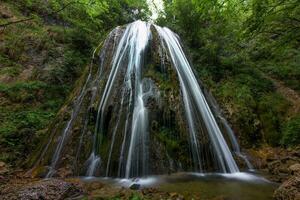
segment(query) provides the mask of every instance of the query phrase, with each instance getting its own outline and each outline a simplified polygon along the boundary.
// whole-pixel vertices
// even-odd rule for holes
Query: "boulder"
[[[300,198],[300,176],[293,176],[282,184],[278,189],[276,189],[273,196],[275,200],[299,200]]]
[[[293,165],[292,164],[289,168],[289,171],[291,175],[294,175],[300,177],[300,164],[298,163]]]
[[[129,188],[132,190],[139,190],[140,188],[140,184],[134,183],[132,184],[131,184]]]

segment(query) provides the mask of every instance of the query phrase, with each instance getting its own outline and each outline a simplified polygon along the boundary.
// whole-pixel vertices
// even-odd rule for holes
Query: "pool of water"
[[[133,184],[138,184],[141,188],[154,187],[160,190],[172,193],[175,192],[184,196],[188,199],[211,199],[216,198],[232,200],[272,200],[272,195],[277,186],[277,184],[271,182],[258,175],[250,173],[220,174],[212,173],[214,174],[186,173],[177,173],[171,175],[151,176],[146,178],[126,179],[98,178],[83,178],[84,181],[99,181],[114,185],[117,187],[129,187]]]

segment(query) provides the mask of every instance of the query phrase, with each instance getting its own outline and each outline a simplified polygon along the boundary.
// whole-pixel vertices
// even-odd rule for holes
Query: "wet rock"
[[[57,170],[57,175],[62,178],[69,177],[73,174],[73,172],[70,166],[66,166],[66,167],[61,168]]]
[[[0,162],[0,175],[2,175],[8,173],[9,171],[7,166],[6,163],[2,162]]]
[[[286,181],[275,191],[273,196],[275,200],[299,200],[300,198],[300,176],[294,176]]]
[[[182,200],[184,200],[184,197],[183,196],[178,194],[174,192],[172,193],[169,194],[169,195],[171,199]]]
[[[281,168],[279,168],[281,164],[281,161],[279,160],[274,160],[276,161],[272,161],[268,163],[268,167],[269,171],[273,174],[275,174],[279,173],[279,169]],[[269,161],[271,160],[266,160]]]
[[[85,183],[84,186],[85,187],[87,191],[91,191],[100,189],[104,187],[105,185],[103,183],[99,182],[87,182],[89,183]]]
[[[300,177],[300,165],[298,162],[297,164],[291,165],[289,168],[290,173],[291,175],[295,175],[299,177]]]
[[[140,188],[140,184],[134,183],[129,187],[129,188],[133,190],[139,190]]]
[[[300,146],[299,146],[294,149],[296,150],[292,150],[291,155],[299,158],[300,156]]]
[[[291,170],[290,167],[292,166],[300,163],[300,153],[299,148],[288,149],[278,148],[264,147],[266,148],[261,148],[256,150],[254,149],[248,150],[248,152],[250,156],[250,162],[255,166],[253,167],[262,171],[266,172],[267,176],[268,179],[275,182],[279,182],[281,183],[289,179],[292,175],[296,173],[297,169],[293,169],[299,167],[295,166]]]
[[[34,168],[28,171],[24,176],[28,178],[30,177],[34,178],[33,177],[43,178],[46,177],[47,174],[49,170],[49,167],[41,166]]]
[[[142,189],[142,191],[141,191],[143,195],[153,194],[154,193],[158,193],[159,191],[155,188],[144,188],[146,189]]]
[[[3,189],[0,193],[1,199],[6,200],[36,200],[40,199],[47,200],[57,200],[70,198],[74,198],[82,196],[84,193],[82,188],[79,184],[66,182],[61,180],[55,179],[49,179],[47,180],[43,180],[31,183],[17,187],[10,188],[10,187]]]

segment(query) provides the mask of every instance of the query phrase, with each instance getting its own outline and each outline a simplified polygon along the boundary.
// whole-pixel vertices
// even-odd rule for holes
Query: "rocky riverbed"
[[[174,192],[172,193],[164,192],[154,188],[145,188],[140,190],[130,189],[131,188],[118,187],[107,184],[102,183],[98,181],[92,182],[84,182],[78,179],[56,179],[53,178],[49,179],[45,179],[41,180],[35,179],[11,180],[6,184],[1,187],[0,197],[4,200],[38,200],[42,199],[45,200],[80,199],[149,199],[184,199],[183,196]]]
[[[132,187],[112,184],[98,179],[88,181],[78,178],[70,178],[66,177],[46,179],[28,177],[28,174],[21,170],[10,169],[9,166],[0,161],[0,199],[8,200],[13,199],[43,199],[47,200],[68,199],[192,199],[232,199],[225,194],[221,195],[217,194],[217,189],[213,198],[209,198],[206,191],[210,189],[214,183],[207,184],[207,179],[193,182],[193,180],[174,184],[169,182],[162,186],[158,186],[140,187],[140,185],[132,185]],[[291,150],[285,151],[281,149],[268,148],[257,150],[252,150],[248,152],[252,163],[260,174],[275,183],[274,189],[267,189],[270,194],[270,199],[281,200],[300,200],[300,164],[299,160],[300,156],[299,148]],[[236,186],[240,186],[240,183],[233,183],[230,181],[223,184],[229,183],[228,190]],[[254,188],[241,186],[239,190],[248,192]],[[215,187],[219,187],[217,184]]]
[[[250,150],[248,153],[252,158],[251,162],[253,163],[255,168],[263,172],[268,179],[274,182],[282,184],[275,191],[273,197],[277,200],[300,200],[300,147],[292,149],[287,149],[275,148],[265,147],[267,148],[262,148],[258,150]]]

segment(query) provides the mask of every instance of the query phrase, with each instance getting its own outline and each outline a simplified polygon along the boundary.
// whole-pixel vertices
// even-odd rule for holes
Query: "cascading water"
[[[129,25],[126,29],[119,44],[115,55],[114,56],[112,67],[99,107],[97,120],[100,124],[96,123],[95,138],[101,138],[101,131],[103,133],[104,113],[107,103],[109,97],[116,78],[115,78],[120,69],[120,64],[126,59],[128,63],[126,73],[124,77],[124,86],[121,97],[121,105],[123,105],[125,91],[129,93],[130,99],[130,103],[133,103],[133,114],[130,137],[130,142],[126,166],[126,172],[125,176],[129,177],[132,170],[134,174],[134,168],[138,169],[140,164],[142,165],[143,174],[145,174],[146,166],[146,157],[140,162],[138,153],[133,154],[133,151],[137,152],[142,150],[142,156],[146,155],[146,145],[145,143],[147,139],[147,111],[144,105],[143,94],[143,85],[141,77],[141,72],[143,64],[143,52],[149,40],[149,25],[140,21],[138,21]],[[99,159],[98,156],[92,156],[96,154],[99,147],[97,144],[101,143],[101,140],[94,139],[94,146],[87,175],[94,175],[89,173],[95,169],[92,169],[98,166],[94,164],[96,159]],[[116,133],[114,132],[111,147],[113,149],[114,141],[114,136]],[[135,166],[131,166],[135,159],[136,161]],[[115,128],[116,130],[119,120],[119,118]],[[137,146],[141,144],[141,148]],[[109,158],[108,164],[109,166],[110,160]],[[134,82],[132,79],[134,76]]]
[[[206,129],[213,144],[214,150],[219,164],[223,172],[238,172],[239,170],[235,162],[223,136],[211,111],[208,105],[192,70],[184,54],[180,44],[175,34],[167,28],[163,28],[156,26],[157,32],[158,30],[160,36],[165,43],[170,54],[175,67],[179,77],[181,90],[182,90],[186,113],[191,135],[191,141],[193,148],[193,154],[196,154],[196,161],[200,163],[201,167],[201,160],[198,159],[200,154],[198,146],[196,142],[196,133],[194,128],[195,124],[195,120],[193,119],[202,118]],[[193,108],[197,108],[196,112]]]
[[[75,106],[73,110],[72,111],[71,116],[65,128],[61,137],[58,142],[56,149],[52,158],[52,162],[51,163],[50,168],[46,176],[46,178],[48,178],[52,176],[55,172],[55,168],[59,159],[60,158],[63,147],[64,146],[70,132],[70,128],[71,128],[77,116],[81,106],[86,90],[87,84],[90,78],[91,78],[91,74],[89,74],[81,92],[75,102]]]
[[[163,28],[146,22],[136,21],[124,27],[118,27],[112,31],[104,43],[98,62],[94,60],[84,85],[76,100],[70,119],[66,123],[59,140],[50,140],[41,156],[53,153],[52,160],[40,158],[38,165],[51,165],[47,177],[54,175],[58,170],[67,166],[73,175],[124,177],[126,178],[183,171],[236,173],[240,172],[226,140],[230,142],[235,155],[242,155],[236,139],[229,125],[218,109],[210,110],[216,103],[206,96],[199,84],[185,55],[177,35],[167,28]],[[59,133],[55,132],[53,138],[59,138]],[[223,130],[218,126],[223,123]],[[222,131],[228,133],[223,135]]]

